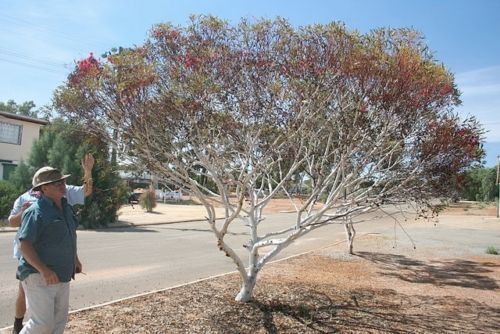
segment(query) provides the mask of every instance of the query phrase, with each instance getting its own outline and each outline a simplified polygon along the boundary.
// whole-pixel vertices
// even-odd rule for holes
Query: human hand
[[[23,203],[21,208],[21,212],[24,212],[27,208],[31,206],[32,202],[30,201],[25,202]]]
[[[81,164],[85,174],[91,175],[91,172],[95,162],[95,160],[92,154],[90,153],[88,153],[82,158],[81,163]]]
[[[76,259],[75,268],[75,273],[83,273],[83,268],[82,264],[78,258]]]
[[[43,279],[47,285],[55,284],[59,283],[59,279],[56,273],[50,269],[46,268],[48,269],[43,270],[41,273]]]

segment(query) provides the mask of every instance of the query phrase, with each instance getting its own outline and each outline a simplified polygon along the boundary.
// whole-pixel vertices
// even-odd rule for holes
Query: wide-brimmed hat
[[[33,187],[32,190],[39,190],[40,186],[68,178],[72,174],[63,175],[59,170],[52,167],[42,167],[35,173],[32,182]]]

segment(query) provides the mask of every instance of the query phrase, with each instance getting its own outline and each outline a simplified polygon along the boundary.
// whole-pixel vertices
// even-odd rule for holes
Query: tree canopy
[[[34,102],[32,101],[23,102],[22,104],[18,104],[13,100],[9,100],[6,102],[1,102],[0,100],[0,111],[8,112],[13,113],[19,115],[31,117],[35,118],[39,118],[38,111]]]
[[[65,84],[57,90],[54,101],[60,113],[72,121],[80,122],[114,142],[121,152],[139,160],[160,178],[178,186],[199,199],[207,208],[207,219],[216,237],[219,248],[235,262],[244,282],[238,300],[249,300],[257,273],[265,263],[295,239],[324,224],[352,222],[353,217],[376,210],[384,203],[410,203],[417,210],[426,210],[435,198],[450,196],[457,191],[461,173],[480,161],[484,153],[481,148],[482,129],[474,118],[462,120],[452,112],[460,102],[453,75],[433,58],[421,35],[412,29],[380,29],[364,34],[349,30],[341,23],[320,24],[296,28],[283,19],[251,21],[243,20],[235,27],[215,17],[195,16],[187,27],[159,24],[151,30],[149,39],[141,46],[109,52],[105,58],[98,59],[91,55],[78,63]],[[258,235],[264,206],[275,196],[289,196],[295,178],[307,179],[309,190],[302,205],[296,206],[297,218],[288,230]],[[231,222],[239,219],[247,221],[250,232],[248,268],[225,239]],[[225,206],[225,217],[215,217],[213,200]],[[208,188],[198,181],[201,174],[216,186]],[[216,224],[215,218],[223,218],[223,224]],[[259,254],[268,245],[272,250]]]

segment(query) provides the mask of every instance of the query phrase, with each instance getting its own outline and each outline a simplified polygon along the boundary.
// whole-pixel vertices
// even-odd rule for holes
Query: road
[[[78,275],[71,288],[70,306],[73,310],[149,291],[165,288],[236,270],[234,264],[217,249],[214,235],[205,222],[188,222],[174,224],[110,229],[98,231],[78,231],[79,256],[83,263],[85,275]],[[15,233],[0,233],[0,328],[11,325],[12,321],[17,283],[14,277],[17,264],[12,257],[12,241]],[[322,228],[312,232],[281,252],[277,259],[323,247],[343,238],[343,227],[336,225]],[[228,240],[242,256],[246,252],[242,246],[248,239],[247,228],[241,224],[235,224],[230,233]],[[275,231],[290,225],[293,215],[282,213],[268,216],[262,227],[269,226]]]

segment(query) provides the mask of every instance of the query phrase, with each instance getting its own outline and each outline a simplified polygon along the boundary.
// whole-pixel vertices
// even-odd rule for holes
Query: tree
[[[20,161],[19,165],[17,165],[15,169],[9,176],[8,180],[16,189],[17,195],[21,194],[32,186],[32,178],[35,172],[35,170],[23,161]]]
[[[494,201],[497,195],[496,180],[496,168],[489,168],[479,167],[466,172],[463,178],[463,183],[460,195],[463,199],[474,201]]]
[[[419,34],[409,29],[380,29],[364,35],[349,31],[341,24],[314,25],[296,29],[284,20],[249,22],[245,20],[235,27],[214,17],[194,17],[186,28],[162,24],[153,27],[149,40],[142,46],[110,53],[100,61],[91,55],[78,63],[65,85],[56,90],[55,104],[62,115],[100,133],[131,157],[144,164],[161,179],[196,197],[206,208],[207,222],[216,237],[218,248],[233,260],[242,279],[242,285],[236,300],[250,301],[259,272],[266,263],[295,240],[315,229],[328,224],[352,225],[360,215],[378,210],[385,203],[408,203],[421,213],[432,206],[432,199],[450,195],[457,187],[457,174],[479,160],[483,153],[480,147],[481,128],[473,118],[461,122],[450,110],[460,102],[451,73],[433,59]],[[296,216],[288,229],[262,233],[260,227],[265,221],[262,211],[275,196],[289,196],[298,174],[307,181],[309,190],[303,204],[296,206]],[[234,223],[240,221],[248,225],[247,259],[240,257],[229,233]],[[214,204],[222,204],[225,209],[224,217],[216,217]],[[215,185],[211,190],[199,182],[201,175]]]
[[[22,104],[18,105],[15,101],[11,100],[9,100],[5,103],[0,101],[0,111],[3,111],[30,117],[37,118],[39,117],[38,112],[35,108],[36,108],[35,102],[31,101],[23,102]]]
[[[79,222],[86,228],[95,228],[105,226],[115,221],[118,208],[125,201],[126,193],[126,188],[109,161],[108,146],[105,142],[97,137],[88,134],[80,127],[56,119],[43,128],[41,136],[33,145],[27,164],[21,163],[10,176],[9,181],[23,191],[31,187],[32,176],[36,170],[44,166],[52,166],[72,175],[67,180],[68,184],[81,185],[83,177],[83,172],[80,162],[85,153],[92,153],[97,161],[93,170],[93,193],[86,201],[85,206],[79,206],[76,210]]]

